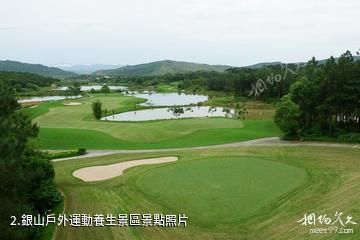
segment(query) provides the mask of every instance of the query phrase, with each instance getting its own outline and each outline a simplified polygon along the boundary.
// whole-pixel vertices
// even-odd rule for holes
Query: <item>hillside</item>
[[[119,68],[111,70],[101,70],[94,73],[96,75],[107,75],[130,76],[149,76],[169,74],[176,73],[181,73],[201,71],[213,71],[222,72],[231,67],[230,66],[220,65],[213,65],[203,64],[184,62],[165,60],[166,61],[161,61],[142,64],[130,66],[126,66]]]
[[[253,65],[245,66],[244,68],[258,69],[263,68],[268,66],[279,65],[283,63],[279,62],[265,62],[263,63],[258,63]]]
[[[72,72],[68,72],[54,67],[49,67],[44,65],[38,64],[31,64],[14,61],[4,60],[6,61],[0,61],[0,71],[15,72],[26,72],[40,75],[46,77],[58,78],[63,79],[68,77],[75,76],[76,74]]]
[[[90,74],[96,71],[103,70],[108,70],[115,69],[125,66],[123,65],[115,65],[97,64],[94,64],[90,65],[63,65],[55,66],[65,71],[68,71],[73,72],[79,74]]]
[[[277,65],[286,64],[306,64],[307,62],[289,63],[283,63],[278,61],[276,62],[270,62],[258,63],[256,64],[243,67],[242,68],[260,69],[265,67]],[[328,59],[320,59],[322,60],[317,60],[319,64],[325,64]],[[360,60],[360,56],[353,56],[355,61],[359,61]],[[335,60],[338,61],[339,57],[336,57]]]
[[[0,71],[0,80],[1,82],[5,82],[14,87],[18,93],[21,92],[36,90],[40,87],[45,87],[52,86],[50,85],[57,82],[60,80],[54,78],[46,77],[35,74],[23,72],[16,72]]]

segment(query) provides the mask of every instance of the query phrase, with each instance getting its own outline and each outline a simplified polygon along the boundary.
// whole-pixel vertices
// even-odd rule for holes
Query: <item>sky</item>
[[[52,66],[62,64],[136,64],[167,59],[183,61],[240,66],[272,61],[293,62],[306,61],[313,56],[319,59],[327,58],[332,55],[338,56],[347,50],[356,51],[360,48],[360,0],[354,0],[296,0],[133,0],[1,0],[0,9],[0,58],[32,63],[39,63]]]

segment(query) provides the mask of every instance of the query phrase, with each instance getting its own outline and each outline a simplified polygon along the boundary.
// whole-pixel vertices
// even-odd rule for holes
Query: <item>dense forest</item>
[[[290,86],[287,96],[281,100],[278,106],[278,111],[275,120],[278,118],[286,119],[280,112],[286,110],[287,116],[292,112],[290,122],[292,127],[283,129],[288,135],[299,136],[312,136],[317,137],[324,136],[346,138],[341,140],[359,142],[360,138],[359,134],[345,134],[348,133],[360,133],[360,61],[355,61],[351,53],[347,50],[337,61],[332,57],[323,64],[320,65],[314,58],[304,67],[300,71],[297,78]]]
[[[38,131],[38,127],[28,118],[19,111],[20,106],[15,97],[14,89],[0,80],[0,153],[0,206],[0,225],[1,239],[9,239],[13,240],[22,239],[39,239],[42,235],[44,228],[38,227],[29,227],[11,226],[12,219],[11,216],[15,216],[20,223],[23,214],[34,215],[41,214],[43,216],[51,210],[62,201],[62,197],[56,188],[54,181],[54,171],[52,165],[42,152],[38,151],[32,140],[37,137]]]
[[[38,90],[39,87],[45,87],[52,86],[50,85],[59,81],[59,80],[52,78],[48,77],[44,77],[36,74],[21,72],[14,72],[0,71],[0,82],[4,82],[14,87],[17,93],[24,92]]]

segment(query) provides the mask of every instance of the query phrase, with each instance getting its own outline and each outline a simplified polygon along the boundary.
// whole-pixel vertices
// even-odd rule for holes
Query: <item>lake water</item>
[[[81,90],[84,91],[90,91],[92,89],[96,90],[100,90],[102,86],[103,85],[85,85],[87,86],[83,85],[85,86],[81,86]],[[121,86],[107,86],[111,89],[109,90],[123,90],[127,89],[127,87]],[[55,90],[60,90],[64,91],[68,89],[68,87],[66,86],[64,87],[60,87]]]
[[[136,93],[131,93],[127,95],[147,99],[147,102],[139,105],[148,106],[184,106],[192,104],[196,104],[200,102],[203,102],[208,100],[208,96],[200,95],[193,95],[182,93],[142,93],[134,92]]]
[[[141,121],[160,120],[171,119],[190,118],[207,117],[233,117],[234,111],[232,110],[227,110],[221,107],[216,107],[216,108],[205,106],[199,107],[183,107],[179,109],[183,109],[183,113],[175,110],[180,108],[162,108],[150,109],[121,113],[105,117],[100,120],[117,121],[130,121],[134,122]]]
[[[35,97],[20,99],[17,101],[20,103],[39,102],[54,101],[55,101],[67,99],[74,99],[82,97],[80,96],[45,96],[43,97]]]

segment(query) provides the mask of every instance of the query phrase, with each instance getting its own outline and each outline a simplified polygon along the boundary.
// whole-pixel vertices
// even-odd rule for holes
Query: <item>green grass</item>
[[[37,105],[33,105],[32,107],[22,108],[20,111],[26,115],[31,119],[34,119],[39,116],[45,114],[49,112],[50,108],[54,108],[57,107],[62,106],[61,102],[57,101],[53,102],[47,102]]]
[[[352,215],[354,220],[358,222],[360,218],[360,166],[358,162],[360,151],[355,149],[316,147],[239,147],[234,148],[172,152],[141,154],[122,154],[54,163],[56,175],[56,183],[65,195],[65,212],[69,214],[74,213],[106,214],[133,213],[156,213],[171,214],[185,213],[189,218],[187,228],[121,228],[115,227],[93,228],[58,228],[56,239],[78,240],[87,239],[203,239],[278,240],[329,239],[352,240],[360,239],[359,225],[348,226],[354,229],[355,234],[347,235],[336,234],[332,235],[324,234],[313,236],[308,233],[311,226],[302,226],[297,222],[307,213],[326,214],[333,217],[336,211],[344,212],[344,215]],[[181,158],[177,162],[158,165],[139,166],[125,171],[124,175],[104,181],[86,183],[72,176],[73,171],[83,167],[108,164],[129,160],[153,157],[176,155]]]
[[[129,124],[128,131],[132,131],[128,137],[118,138],[104,132],[85,129],[59,128],[41,128],[39,136],[39,146],[44,149],[76,149],[81,147],[89,149],[146,149],[175,148],[201,146],[214,145],[274,136],[281,133],[272,121],[258,120],[247,120],[242,123],[245,127],[233,128],[196,129],[196,123],[206,123],[206,121],[195,119],[187,119],[185,120],[180,120],[162,121],[153,123],[135,124]],[[226,123],[231,120],[219,118],[217,119],[206,119],[213,124],[219,124],[222,122]],[[178,125],[181,130],[189,132],[176,132]],[[162,122],[164,128],[160,131]],[[194,123],[194,130],[190,127]],[[241,122],[236,121],[239,127]],[[156,126],[159,129],[153,130]],[[153,134],[149,131],[155,131]]]
[[[209,158],[193,161],[181,161],[177,164],[170,164],[147,172],[139,177],[136,185],[149,199],[158,200],[163,205],[174,210],[174,212],[191,212],[192,223],[209,227],[239,221],[251,217],[267,204],[271,203],[275,199],[293,189],[302,183],[306,178],[306,171],[284,164],[264,160],[260,158],[249,156],[245,157],[219,157]],[[191,179],[191,181],[184,181],[184,179]]]
[[[156,92],[160,92],[164,93],[168,92],[166,93],[177,92],[178,90],[178,82],[174,82],[170,84],[158,84],[156,87]]]
[[[93,118],[91,108],[91,103],[96,100],[100,100],[103,104],[103,109],[107,109],[107,113],[116,112],[122,112],[141,108],[135,105],[145,101],[144,99],[139,99],[132,97],[122,96],[118,94],[109,94],[105,96],[99,94],[87,98],[75,100],[69,100],[83,103],[78,106],[63,106],[61,102],[51,103],[44,103],[35,108],[28,108],[22,110],[32,118],[41,128],[39,141],[40,145],[43,149],[75,149],[80,147],[84,147],[90,149],[137,149],[187,147],[220,144],[247,140],[264,137],[278,136],[281,132],[271,119],[257,120],[248,120],[242,121],[233,119],[219,118],[199,118],[155,121],[141,122],[121,122],[99,121]]]

